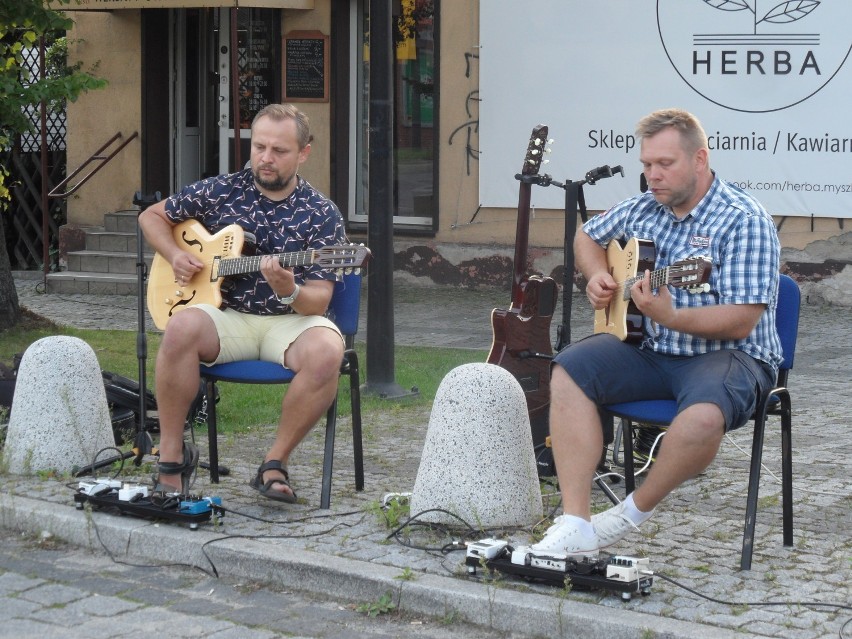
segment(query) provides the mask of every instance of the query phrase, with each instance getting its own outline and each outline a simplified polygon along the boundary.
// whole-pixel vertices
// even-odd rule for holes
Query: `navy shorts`
[[[554,362],[561,366],[590,399],[597,405],[651,399],[676,399],[678,413],[693,404],[710,403],[717,405],[724,415],[726,431],[738,428],[745,424],[754,413],[759,398],[774,387],[776,379],[771,367],[737,350],[722,350],[694,356],[674,356],[662,354],[624,342],[609,334],[596,334],[568,346],[555,356]]]

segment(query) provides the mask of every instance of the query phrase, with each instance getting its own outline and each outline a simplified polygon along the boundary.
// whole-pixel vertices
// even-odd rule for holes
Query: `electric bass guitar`
[[[543,444],[549,430],[548,425],[550,365],[553,354],[550,335],[550,325],[558,297],[558,286],[552,278],[526,275],[531,191],[532,184],[536,182],[547,142],[548,127],[539,124],[532,131],[521,173],[515,176],[520,182],[517,226],[513,268],[512,296],[510,309],[493,309],[491,316],[493,339],[487,362],[503,367],[516,377],[526,396],[534,446]]]
[[[244,233],[242,228],[236,224],[227,226],[212,235],[197,220],[186,220],[173,228],[173,238],[183,250],[196,254],[204,263],[203,269],[194,275],[191,280],[178,285],[170,263],[157,252],[154,256],[147,288],[147,305],[154,324],[162,331],[173,314],[191,306],[202,303],[220,306],[222,302],[221,285],[224,277],[260,271],[260,262],[265,255],[240,256],[244,242]],[[349,272],[361,267],[371,256],[369,249],[361,245],[342,245],[273,255],[284,268],[316,264],[324,268]]]
[[[594,333],[609,333],[624,341],[635,343],[641,342],[643,335],[642,324],[643,316],[632,300],[630,288],[638,281],[644,278],[645,271],[650,269],[650,280],[653,290],[665,285],[684,288],[694,293],[709,289],[708,281],[711,269],[711,261],[706,257],[697,257],[683,260],[666,267],[654,270],[655,260],[655,247],[653,241],[635,238],[631,238],[623,247],[616,241],[610,242],[607,248],[607,259],[609,270],[618,285],[608,306],[595,312],[594,321]]]

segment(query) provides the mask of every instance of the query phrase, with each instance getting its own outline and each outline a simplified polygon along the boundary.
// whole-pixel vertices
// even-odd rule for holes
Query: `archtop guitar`
[[[191,306],[202,303],[220,306],[222,302],[221,286],[224,277],[260,271],[261,260],[265,255],[240,256],[244,242],[244,231],[239,225],[230,225],[211,235],[199,221],[187,220],[175,226],[173,230],[174,239],[181,248],[198,256],[204,263],[204,268],[183,285],[179,285],[169,262],[158,253],[154,255],[147,290],[147,305],[155,326],[162,331],[173,314]],[[283,267],[293,267],[317,264],[324,268],[348,272],[363,266],[371,254],[367,247],[360,245],[342,245],[274,255]]]

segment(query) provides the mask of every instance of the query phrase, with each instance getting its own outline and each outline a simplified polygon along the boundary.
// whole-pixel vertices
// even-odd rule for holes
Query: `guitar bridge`
[[[219,271],[221,260],[221,256],[215,256],[212,262],[212,266],[210,274],[210,281],[213,282],[220,278]]]

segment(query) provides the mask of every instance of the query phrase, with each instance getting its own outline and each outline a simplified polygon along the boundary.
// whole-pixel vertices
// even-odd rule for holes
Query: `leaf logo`
[[[821,4],[820,0],[791,0],[777,4],[773,7],[762,17],[758,18],[757,0],[753,8],[746,0],[704,0],[704,2],[714,8],[724,11],[734,12],[739,11],[748,11],[754,16],[754,33],[756,34],[759,25],[764,22],[777,24],[793,22],[803,18]]]
[[[852,2],[845,0],[657,0],[657,24],[662,45],[674,69],[692,90],[717,105],[736,111],[761,113],[782,110],[808,100],[824,88],[836,77],[848,58],[852,44],[847,26],[852,20]]]

